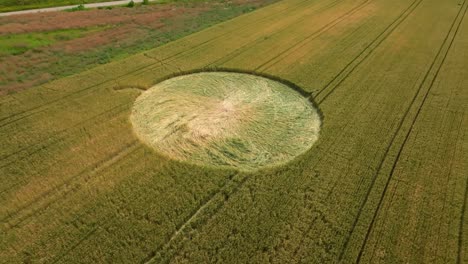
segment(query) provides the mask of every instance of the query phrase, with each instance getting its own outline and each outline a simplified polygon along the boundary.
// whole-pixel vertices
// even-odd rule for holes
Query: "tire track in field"
[[[386,27],[382,33],[378,35],[376,39],[372,42],[357,56],[344,68],[334,77],[330,83],[325,86],[319,93],[319,94],[327,88],[332,82],[340,77],[347,69],[350,66],[360,57],[371,47],[373,43],[379,41],[377,45],[370,51],[360,63],[356,65],[352,68],[350,72],[343,76],[341,81],[332,89],[328,95],[321,100],[317,102],[318,106],[326,100],[330,94],[334,92],[339,85],[367,58],[394,30],[419,6],[422,0],[416,0],[406,9],[387,27]],[[344,248],[340,254],[339,258],[341,262],[345,250]],[[349,236],[345,242],[345,248],[346,248],[349,242],[350,237]],[[360,207],[359,214],[361,214],[363,208]],[[353,231],[357,223],[356,221],[353,225]],[[383,156],[387,156],[388,149]],[[299,249],[294,250],[298,251]]]
[[[150,57],[153,59],[157,61],[157,63],[155,63],[144,69],[140,72],[137,73],[141,75],[149,71],[152,71],[160,66],[163,67],[170,68],[166,66],[171,66],[171,68],[175,68],[179,70],[180,73],[180,67],[173,65],[169,64],[173,62],[178,58],[177,54],[176,56],[171,56],[170,58],[158,59],[154,57]],[[182,54],[178,54],[181,55],[187,56],[195,54],[200,51],[202,51],[206,49],[206,47],[202,46],[204,47],[197,47],[193,49],[189,50],[185,50],[180,53],[184,53]],[[305,8],[310,8],[310,6],[314,6],[316,4],[315,2],[311,2],[307,3],[307,0],[305,1],[300,3],[300,5],[298,4],[294,7],[294,9],[298,9],[302,7]],[[278,15],[282,15],[280,14],[285,13],[287,14],[295,10],[289,11],[291,10],[285,10]],[[228,35],[237,30],[232,30],[231,32],[222,35],[220,38],[226,36],[224,35]],[[156,66],[155,65],[157,66],[156,68],[152,68],[152,66]],[[210,64],[203,66],[206,67],[210,65]],[[174,59],[169,61],[165,61],[170,59]],[[290,22],[291,25],[294,22]],[[336,0],[339,1],[343,1],[341,0]],[[221,57],[221,59],[223,58],[225,57]],[[156,64],[160,64],[158,67],[158,65]],[[306,2],[306,4],[303,3]]]
[[[378,35],[376,39],[373,41],[354,59],[342,70],[335,77],[335,79],[344,72],[346,68],[350,65],[366,51],[372,44],[379,40],[379,38],[384,37],[380,41],[378,45],[384,41],[405,19],[418,7],[422,0],[416,0],[410,4],[408,8],[403,11],[397,18],[386,27],[382,33]],[[311,230],[312,227],[316,219],[314,219],[308,226],[306,230]],[[300,245],[294,250],[294,254],[296,257],[301,246]],[[304,232],[301,242],[302,244],[308,232]],[[319,106],[327,99],[325,98],[319,102],[317,102],[317,106]],[[350,74],[349,72],[343,79],[343,80],[347,78]],[[353,70],[358,66],[357,64]],[[388,33],[385,35],[386,31]],[[374,49],[378,47],[376,46]],[[313,96],[310,97],[313,98]]]
[[[212,218],[224,205],[226,201],[220,202],[216,204],[212,204],[216,197],[223,194],[220,193],[225,193],[225,190],[229,184],[233,185],[233,190],[229,192],[228,197],[231,196],[241,189],[247,180],[250,178],[249,175],[245,176],[240,180],[232,179],[237,176],[238,175],[234,175],[233,178],[226,181],[220,189],[220,190],[215,193],[208,198],[206,202],[202,203],[190,216],[173,234],[166,242],[155,251],[149,253],[147,257],[140,262],[146,264],[155,263],[158,259],[163,259],[164,261],[156,262],[158,263],[167,263],[178,252],[172,252],[168,257],[161,256],[161,252],[165,252],[165,249],[172,248],[171,243],[177,243],[178,235],[188,235],[184,234],[190,227],[190,223],[196,220],[195,214],[203,216],[202,223],[204,224]],[[206,212],[204,216],[202,211],[209,206],[214,206],[216,210],[210,212]],[[324,219],[323,213],[319,211],[316,212],[320,214],[314,221],[318,219]],[[179,250],[183,246],[177,245],[176,246],[175,250]],[[324,156],[320,158],[321,161],[324,157]],[[193,229],[192,232],[197,230]]]
[[[22,155],[9,162],[5,163],[4,165],[0,166],[0,170],[2,170],[24,160],[41,153],[56,145],[65,141],[67,137],[67,134],[72,133],[74,129],[82,129],[83,125],[89,122],[93,122],[98,123],[94,119],[99,117],[106,116],[110,113],[126,104],[123,104],[112,109],[99,114],[91,118],[77,124],[69,128],[59,132],[61,135],[54,136],[44,139],[39,143],[31,145],[20,150],[8,156],[10,157],[14,154],[21,154],[19,153],[24,152]],[[0,196],[8,192],[14,188],[24,183],[24,180],[20,180],[17,182],[8,182],[11,184],[7,185],[1,187],[5,187],[0,190]],[[124,112],[126,109],[124,106],[124,108],[115,113],[114,112],[114,117],[118,117],[119,114]],[[35,174],[40,174],[40,172],[44,171],[54,165],[55,163],[45,167]],[[102,121],[105,123],[114,120],[114,118]]]
[[[82,237],[77,239],[66,249],[64,253],[54,257],[51,263],[57,263],[59,262],[73,251],[86,240],[95,235],[98,229],[103,230],[108,232],[107,228],[112,222],[108,220],[113,217],[113,213],[107,217],[105,217],[94,224],[90,230]],[[94,204],[94,205],[86,209],[85,212],[81,212],[80,214],[77,214],[69,224],[77,222],[79,218],[86,216],[91,212],[97,209],[99,204]],[[210,199],[220,191],[215,191],[214,194],[208,195],[208,198],[204,199],[204,201],[207,200],[207,202],[202,202],[202,204],[208,203]],[[194,212],[201,211],[199,207],[198,206]],[[231,174],[231,178],[235,176],[235,174]],[[182,227],[183,224],[177,225]],[[146,164],[144,167],[146,172]],[[191,216],[194,214],[192,212]]]
[[[19,223],[13,225],[10,229],[18,226],[20,222],[22,222],[28,218],[36,213],[40,209],[44,209],[53,203],[59,200],[60,196],[64,196],[70,192],[76,191],[79,188],[72,186],[73,182],[80,179],[80,177],[84,175],[86,176],[85,180],[89,180],[92,176],[101,171],[108,168],[130,154],[141,148],[141,145],[139,146],[138,142],[134,141],[134,142],[128,144],[123,148],[115,152],[109,157],[97,162],[91,166],[74,175],[58,185],[50,189],[43,193],[34,200],[22,206],[16,211],[1,219],[0,218],[0,222],[8,223],[10,219],[16,217],[22,211],[31,207],[45,199],[49,196],[60,195],[57,198],[49,202],[33,212],[23,217],[19,216],[20,220]]]
[[[467,1],[465,0],[450,28],[444,41],[441,47],[423,81],[420,86],[420,88],[415,96],[416,97],[420,93],[421,89],[424,85],[427,77],[429,76],[430,72],[440,56],[442,56],[440,63],[435,67],[437,68],[434,75],[430,81],[429,86],[426,92],[423,96],[422,102],[418,108],[415,116],[411,123],[411,125],[405,136],[404,140],[401,146],[399,147],[397,155],[394,161],[385,186],[379,201],[377,208],[374,213],[371,223],[368,228],[364,241],[362,245],[358,256],[357,261],[359,263],[361,259],[363,253],[369,237],[374,225],[377,216],[380,210],[387,192],[389,184],[392,179],[397,165],[411,133],[422,109],[425,103],[429,93],[432,88],[434,83],[437,78],[440,71],[443,65],[457,35],[462,22],[466,14],[468,7],[466,5],[464,12],[463,9]],[[444,49],[444,47],[448,40],[448,46],[443,55],[441,55]],[[452,37],[450,39],[451,32],[455,25],[457,25]],[[461,19],[456,23],[461,14]],[[414,102],[409,106],[411,107]],[[398,134],[399,130],[395,133]],[[406,116],[402,119],[406,119]],[[377,174],[380,172],[379,170]]]
[[[418,107],[416,114],[411,123],[410,129],[408,131],[396,157],[390,173],[371,222],[369,226],[356,261],[358,264],[360,261],[374,224],[378,213],[380,210],[382,203],[395,169],[405,145],[428,95],[436,79],[457,34],[462,21],[466,13],[466,7],[464,12],[462,13],[466,0],[455,18],[449,31],[431,65],[426,73],[424,78],[417,90],[412,100],[399,123],[397,128],[391,140],[375,173],[372,178],[371,184],[358,211],[358,214],[346,239],[344,245],[340,254],[339,259],[341,261],[348,246],[351,237],[357,225],[358,221],[369,198],[371,191],[374,187],[378,175],[381,171],[386,160],[398,136],[400,131],[408,117],[412,107],[414,104],[426,83],[430,84],[422,99],[421,103]],[[455,26],[461,14],[462,15],[451,39],[449,40],[452,30]],[[431,80],[429,77],[434,68],[435,69],[435,73]],[[448,46],[443,55],[442,53],[448,42]],[[437,66],[436,63],[441,57],[441,61]]]
[[[138,74],[144,73],[148,71],[154,70],[153,66],[157,66],[158,64],[163,67],[170,66],[179,70],[180,71],[179,67],[170,64],[173,60],[170,59],[176,59],[180,55],[188,56],[196,53],[205,49],[207,45],[222,38],[233,34],[237,31],[241,32],[247,27],[252,26],[249,24],[241,28],[236,28],[219,35],[201,43],[190,49],[185,49],[179,52],[162,59],[158,59],[152,55],[149,54],[144,56],[146,56],[157,61],[158,62],[150,64],[140,69],[143,71]],[[304,8],[308,8],[316,4],[314,1],[305,0],[300,2],[293,6],[283,9],[285,10],[278,11],[278,13],[263,17],[257,21],[251,23],[260,23],[265,21],[273,17],[278,17],[286,13],[286,14],[290,13],[296,9]],[[151,52],[152,50],[147,51]]]
[[[117,81],[119,79],[129,76],[142,70],[144,70],[178,56],[192,53],[197,50],[202,49],[204,45],[211,43],[227,35],[233,34],[234,32],[243,30],[247,27],[251,26],[251,24],[247,24],[240,28],[236,28],[211,38],[200,43],[189,49],[183,49],[183,50],[156,61],[147,65],[142,66],[118,76],[114,76],[113,78],[105,80],[96,84],[91,85],[87,87],[70,93],[61,97],[31,108],[10,115],[6,117],[0,118],[0,128],[11,124],[46,110],[44,109],[37,112],[28,113],[45,107],[46,107],[78,94],[100,86],[104,84]],[[287,7],[274,13],[266,15],[253,21],[252,23],[259,23],[270,18],[275,17],[288,12],[289,9],[301,8],[304,3],[308,4],[310,0],[305,0],[298,3],[293,6]],[[2,122],[18,116],[18,118],[2,123]],[[142,53],[151,53],[153,50],[149,50]],[[219,23],[218,25],[228,22],[229,20]],[[197,31],[193,34],[199,33]],[[20,115],[26,114],[23,116]]]
[[[266,37],[270,38],[274,36],[278,35],[290,29],[287,25],[280,29],[274,32],[273,34],[265,36],[261,36],[250,42],[245,44],[226,55],[206,65],[207,68],[216,64],[223,64],[253,48],[256,44],[261,42],[265,40],[264,38]],[[324,7],[320,9],[316,10],[311,14],[304,17],[298,19],[299,21],[292,23],[296,24],[298,23],[302,23],[306,20],[311,18],[309,17],[315,14],[319,13],[332,8],[344,0],[335,0],[335,1]],[[369,1],[371,0],[367,0],[365,1]]]
[[[306,230],[301,237],[299,244],[294,250],[293,255],[297,258],[300,248],[301,250],[301,245],[305,243],[306,236],[313,227],[314,223],[318,220],[320,220],[324,223],[329,223],[330,221],[326,219],[325,214],[321,211],[319,209],[315,208],[313,212],[317,213],[319,215],[316,217],[314,217],[307,227]],[[328,146],[326,149],[320,152],[324,153],[330,153],[334,154],[330,156],[334,157],[337,154],[329,151],[338,143],[337,137],[335,137]],[[317,165],[321,163],[328,155],[320,155],[314,165],[307,170],[314,171]],[[343,132],[345,129],[351,122],[349,119],[345,124],[346,125],[342,128]],[[289,204],[293,197],[291,196],[285,199],[288,200],[284,204]],[[329,227],[338,233],[341,231],[335,229],[334,227]],[[303,175],[303,181],[306,181],[305,178],[311,175]],[[278,203],[275,203],[274,207],[278,207]],[[272,232],[273,227],[272,226],[269,233],[273,233]],[[317,207],[314,204],[313,207]],[[297,180],[300,182],[302,180]]]
[[[306,232],[303,232],[299,243],[295,248],[293,252],[292,259],[294,259],[294,261],[298,263],[302,263],[301,260],[302,259],[297,259],[298,257],[299,251],[302,247],[304,243],[308,233],[312,230],[313,226],[318,219],[320,219],[324,222],[326,222],[324,214],[320,211],[318,210],[314,210],[313,213],[317,213],[318,215],[312,219],[312,221],[308,226],[305,231]]]
[[[466,205],[468,202],[468,176],[467,178],[465,188],[464,198],[463,205],[461,210],[461,214],[460,218],[458,236],[458,245],[457,260],[457,264],[462,264],[463,260],[462,258],[463,250],[464,227],[465,219],[466,209]]]
[[[184,222],[178,227],[176,229],[163,245],[159,246],[157,250],[150,252],[140,263],[150,264],[151,263],[168,263],[172,258],[184,244],[186,242],[185,237],[192,234],[197,231],[197,227],[204,225],[222,208],[229,199],[229,197],[236,193],[245,183],[248,179],[250,175],[243,175],[240,173],[234,173],[223,185],[220,189],[209,196],[200,206],[196,208]]]
[[[51,263],[56,263],[60,262],[63,258],[67,256],[72,252],[85,241],[96,234],[96,231],[101,231],[103,230],[109,232],[107,228],[111,222],[109,219],[114,217],[114,214],[110,214],[110,215],[102,219],[91,225],[90,230],[83,236],[81,238],[75,239],[75,241],[68,246],[64,253],[57,255],[52,257]],[[94,203],[92,206],[88,207],[85,211],[75,215],[75,217],[67,224],[72,225],[75,225],[71,223],[76,223],[80,218],[88,216],[95,210],[98,209],[99,203]],[[145,163],[143,172],[147,172]],[[146,157],[146,150],[143,156]]]
[[[266,71],[280,61],[282,56],[286,55],[289,53],[293,52],[299,48],[300,48],[306,44],[310,41],[315,39],[335,26],[340,23],[344,20],[349,16],[359,11],[370,3],[371,0],[366,0],[338,18],[327,24],[323,27],[309,35],[307,37],[291,46],[287,48],[281,52],[276,56],[256,67],[254,71],[259,71],[263,66],[268,66],[261,70],[262,71]],[[278,59],[280,60],[272,64],[269,64]]]
[[[50,189],[43,193],[34,200],[20,207],[14,212],[9,214],[1,219],[0,222],[3,222],[7,226],[6,230],[11,230],[19,226],[22,222],[35,215],[71,192],[75,192],[80,189],[81,185],[72,183],[80,179],[89,180],[94,175],[110,167],[136,151],[143,146],[136,140],[127,144],[121,149],[102,160],[85,169],[69,178],[58,185]],[[23,211],[30,208],[38,203],[39,207],[22,216],[19,214]],[[47,198],[51,198],[52,197],[53,199],[41,205],[39,203],[43,201]],[[15,217],[17,221],[14,223],[10,223]],[[81,177],[85,176],[85,178]]]
[[[384,33],[389,28],[397,21],[406,13],[406,16],[405,16],[402,21],[401,19],[397,26],[407,18],[422,1],[423,0],[415,0],[401,15],[384,30]],[[146,264],[153,263],[156,258],[156,253],[152,253],[142,262]],[[171,237],[167,243],[162,248],[169,247],[170,244],[180,232],[176,232],[174,237]],[[356,11],[355,9],[359,9],[363,7],[362,5],[364,5],[369,1],[366,1],[359,6],[354,8],[354,9],[349,11],[349,12]],[[390,35],[390,33],[397,27],[394,27],[385,37],[379,44]],[[201,206],[203,207],[207,204],[210,203],[210,199],[208,202]],[[407,13],[407,11],[412,8],[410,7],[414,7],[411,11]],[[192,219],[194,218],[190,218],[187,222],[194,220]],[[243,182],[241,186],[235,190],[241,189],[239,188],[244,184]],[[320,105],[324,100],[317,104]],[[382,34],[378,36],[380,37]],[[247,176],[246,179],[244,180],[247,180]]]
[[[74,129],[79,128],[84,125],[93,121],[101,117],[106,117],[111,114],[117,115],[125,111],[127,109],[124,107],[131,105],[130,103],[125,103],[113,107],[100,113],[79,122],[74,125],[56,132],[50,136],[46,138],[38,139],[39,143],[30,145],[19,149],[13,152],[0,157],[0,163],[22,152],[27,151],[35,147],[40,146],[38,150],[34,150],[31,154],[31,152],[27,153],[29,155],[44,148],[46,148],[52,145],[57,143],[57,141],[63,140],[66,133]],[[5,164],[0,166],[0,170],[9,165]],[[114,113],[115,110],[119,110],[118,111]],[[47,140],[50,142],[43,142]],[[15,161],[19,161],[16,158]]]
[[[111,222],[110,220],[115,216],[111,213],[109,216],[105,217],[97,222],[93,224],[89,225],[90,224],[84,224],[87,226],[91,226],[90,230],[83,235],[80,239],[80,237],[70,244],[64,253],[57,255],[52,257],[51,263],[57,263],[59,262],[73,251],[85,241],[96,234],[96,231],[105,231],[110,232],[107,228]],[[67,224],[72,225],[75,225],[71,223],[76,223],[80,218],[84,217],[89,216],[89,214],[98,209],[99,203],[96,203],[91,206],[87,208],[84,212],[80,212],[79,214],[75,214],[75,217]],[[143,172],[146,172],[146,163],[145,163]],[[145,159],[146,154],[146,150],[143,155]],[[132,152],[134,152],[138,149],[134,149],[136,150]]]
[[[421,3],[424,0],[414,0],[409,6],[409,7],[402,12],[393,22],[368,45],[353,59],[334,77],[320,90],[313,96],[319,104],[326,100],[351,74],[360,65],[387,39],[395,30],[398,26],[408,18]],[[327,90],[329,90],[321,99],[320,95]]]
[[[77,242],[71,247],[65,251],[65,252],[54,259],[51,259],[53,260],[49,263],[55,264],[59,262],[66,256],[80,245],[85,241],[95,234],[99,227],[100,227],[99,225],[93,228],[88,232]]]
[[[43,167],[32,174],[24,176],[29,177],[25,179],[20,179],[15,183],[11,184],[5,188],[0,191],[0,197],[6,193],[10,192],[11,191],[16,187],[20,186],[25,183],[27,183],[29,178],[42,175],[44,174],[42,173],[47,173],[48,169],[66,161],[65,159],[61,158],[54,158],[53,162]],[[22,161],[36,154],[41,153],[39,152],[45,149],[43,148],[38,148],[40,149],[36,150],[32,153],[31,153],[27,156],[21,157],[23,158],[18,161]],[[102,138],[106,137],[110,135],[110,133],[103,133],[105,134],[100,134],[98,138]],[[47,147],[51,147],[60,142],[58,140],[57,142],[53,142],[49,145],[47,145]],[[14,164],[14,162],[11,162],[7,165]],[[5,200],[5,196],[0,199]],[[14,178],[15,181],[18,178]]]
[[[452,174],[454,163],[457,157],[457,147],[453,147],[453,153],[451,154],[448,169],[448,174],[445,181],[444,186],[444,193],[443,204],[442,208],[439,212],[444,212],[449,206],[450,202],[448,202],[451,188],[449,188],[450,184],[450,180],[453,179]],[[445,111],[442,121],[443,122],[447,119],[451,120],[449,114],[454,113],[455,115],[454,120],[443,126],[450,128],[450,124],[455,122],[458,110],[453,112],[449,109],[437,107],[437,111],[443,112]],[[443,247],[439,241],[442,241],[440,233],[442,232],[442,226],[443,225],[439,224],[437,230],[437,242],[435,247],[436,249],[434,255],[440,256],[439,249]],[[456,129],[455,143],[458,143],[462,133],[463,129],[463,113],[459,123]],[[435,153],[439,153],[443,147],[441,147],[441,142],[437,145],[437,149]],[[443,223],[444,214],[440,214],[439,218],[438,223]],[[398,183],[401,181],[396,178],[397,184],[394,189],[395,190],[398,188]],[[393,197],[395,194],[394,190],[390,203],[393,203]],[[452,88],[450,97],[453,97],[454,90]],[[430,172],[430,176],[432,173],[432,168]],[[430,109],[434,109],[433,105]]]
[[[318,214],[318,215],[312,219],[312,221],[308,224],[305,232],[303,232],[298,246],[294,248],[293,255],[294,258],[298,258],[299,251],[304,243],[308,233],[312,230],[314,224],[317,220],[321,220],[324,223],[331,223],[326,218],[325,214],[321,210],[317,209],[315,205],[312,206],[316,208],[312,211]],[[323,153],[332,153],[330,156],[334,157],[338,154],[331,152],[331,150],[338,142],[337,138],[339,137],[334,137],[331,142],[325,150],[321,151]],[[307,170],[314,171],[317,165],[321,163],[325,159],[327,158],[327,155],[320,155],[314,165]],[[347,130],[345,129],[351,122],[351,120],[347,120],[347,121],[341,131]],[[284,204],[289,204],[292,199],[291,195]],[[340,233],[340,230],[337,230],[335,227],[331,226],[329,227],[334,230],[338,233]],[[311,175],[305,175],[301,178],[303,178],[305,182],[305,178]],[[269,233],[271,233],[273,227],[271,227]],[[278,206],[277,202],[274,206]],[[299,182],[302,180],[298,180]]]

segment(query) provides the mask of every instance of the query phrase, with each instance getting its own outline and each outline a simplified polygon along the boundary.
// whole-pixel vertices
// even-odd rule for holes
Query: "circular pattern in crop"
[[[241,73],[219,72],[203,72],[171,78],[158,84],[144,92],[136,100],[132,110],[131,121],[138,138],[163,155],[178,160],[205,166],[232,167],[242,170],[251,170],[287,162],[310,148],[318,137],[321,122],[318,113],[309,100],[285,84],[262,77]]]

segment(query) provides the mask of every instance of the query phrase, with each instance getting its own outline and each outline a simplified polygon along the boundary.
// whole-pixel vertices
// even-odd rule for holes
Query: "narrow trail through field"
[[[330,30],[334,27],[340,23],[344,22],[348,18],[354,14],[358,12],[372,2],[372,0],[367,0],[362,2],[341,16],[332,21],[316,31],[308,35],[302,40],[289,47],[282,51],[276,56],[266,61],[255,68],[255,71],[265,72],[272,67],[282,59],[295,50],[299,49],[303,46],[308,42],[316,38]]]
[[[155,252],[150,253],[148,257],[142,262],[147,264],[152,263],[167,263],[171,260],[171,256],[176,253],[172,253],[164,258],[157,254],[156,252],[167,252],[174,242],[181,236],[185,236],[188,234],[184,230],[193,222],[195,221],[197,217],[206,217],[208,216],[198,216],[204,209],[212,204],[215,199],[215,195],[219,195],[225,187],[233,183],[231,179],[215,194],[205,203],[198,208],[191,216],[170,238],[167,243],[163,245],[160,249]],[[393,22],[372,42],[352,61],[333,79],[336,79],[341,74],[356,60],[361,57],[362,53],[367,55],[360,61],[362,63],[372,52],[381,43],[410,15],[423,0],[416,0],[411,3],[409,7]],[[305,42],[311,37],[321,33],[323,29],[325,30],[342,21],[348,16],[364,7],[370,1],[364,1],[339,18],[326,25],[320,30],[306,37]],[[338,87],[340,83],[343,82],[360,63],[352,68],[346,75],[340,79],[341,82],[337,84],[328,95],[332,93]],[[236,184],[235,191],[232,192],[231,195],[241,188],[244,183],[249,179],[246,176],[242,181]],[[318,104],[318,106],[324,102],[328,96],[325,96]],[[312,228],[313,224],[317,218],[315,218],[309,226],[309,230]],[[302,41],[295,44],[293,48],[298,46],[304,42]],[[296,249],[294,255],[297,255],[297,252],[301,246],[299,245]],[[373,45],[373,49],[366,53],[367,49]],[[210,218],[217,212],[213,212],[207,217]],[[280,54],[288,52],[291,49],[289,48]],[[266,65],[273,60],[271,60],[261,65]],[[223,203],[218,205],[218,209],[223,206]],[[323,88],[325,89],[330,86],[327,85]],[[230,58],[229,53],[226,57]],[[373,44],[377,42],[377,46]],[[307,230],[304,235],[308,233]],[[180,247],[179,245],[175,250]]]
[[[134,156],[133,159],[139,159],[146,158],[146,151],[142,145],[136,142],[119,151],[114,155],[105,161],[100,161],[98,165],[89,173],[87,175],[88,180],[92,176],[96,176],[97,173],[109,170],[115,165],[120,162],[130,162],[130,156]],[[76,240],[71,240],[72,242],[62,253],[54,257],[51,263],[68,263],[66,262],[62,261],[81,245],[86,241],[97,235],[100,232],[104,232],[111,225],[114,215],[109,215],[91,226],[87,232],[81,237]],[[80,218],[84,217],[96,210],[100,204],[94,204],[93,206],[73,218],[72,222],[76,222],[80,220]],[[47,207],[66,198],[67,193],[65,193],[46,205]],[[43,210],[47,209],[46,207],[42,207],[34,211],[39,214]],[[78,191],[84,187],[76,183],[80,187],[75,187],[73,191]],[[144,169],[147,170],[146,165],[143,165]],[[72,180],[75,181],[80,178],[77,178]],[[140,155],[136,153],[140,151]],[[19,223],[14,227],[18,227]],[[24,222],[26,218],[21,221]],[[31,214],[28,218],[32,216]]]
[[[463,205],[461,210],[461,214],[459,224],[458,240],[457,259],[457,264],[459,264],[463,263],[463,248],[464,240],[465,233],[464,230],[464,225],[466,225],[466,221],[465,218],[467,213],[468,193],[468,178],[467,176],[464,196]]]
[[[465,1],[464,1],[447,34],[438,52],[419,87],[417,91],[399,124],[386,151],[388,154],[392,149],[397,148],[398,150],[397,154],[393,161],[386,160],[391,156],[387,154],[384,157],[374,177],[375,178],[380,174],[384,164],[389,162],[393,163],[384,188],[363,242],[359,253],[356,262],[360,263],[363,254],[371,232],[372,232],[377,216],[379,213],[390,183],[394,174],[395,169],[415,124],[427,98],[440,71],[451,48],[468,9]],[[394,146],[395,139],[402,133],[401,129],[404,125],[405,122],[409,122],[410,119],[409,129],[405,132],[403,143]],[[409,118],[409,115],[412,111],[412,109],[417,109],[415,115]],[[417,106],[414,105],[418,98],[418,97],[422,99],[421,103]],[[367,200],[367,195],[362,206],[363,208]],[[355,224],[359,220],[360,212],[356,219]],[[373,188],[372,184],[368,192],[370,193]],[[352,233],[354,229],[352,229],[350,234]],[[344,252],[346,250],[346,246],[343,251]]]
[[[374,50],[378,48],[381,43],[390,36],[401,23],[406,20],[415,9],[420,5],[423,0],[415,0],[409,5],[407,9],[402,12],[395,20],[364,49],[352,60],[328,83],[320,90],[315,94],[313,95],[315,99],[319,104],[323,102],[328,97],[340,86],[353,71],[371,55]],[[323,95],[320,95],[324,92],[327,92]]]
[[[84,180],[89,179],[98,173],[110,167],[142,147],[142,146],[138,141],[134,141],[124,147],[104,160],[98,161],[90,168],[86,168],[79,173],[68,178],[63,182],[60,185],[54,186],[32,201],[19,207],[17,211],[12,212],[0,220],[0,222],[7,225],[7,231],[19,226],[23,222],[62,198],[66,196],[69,192],[78,190],[77,188],[73,183],[77,180]]]
[[[168,263],[182,245],[186,240],[185,238],[198,227],[204,224],[219,211],[228,200],[230,196],[237,192],[249,178],[249,175],[238,173],[231,176],[223,185],[219,190],[208,197],[205,202],[204,202],[191,213],[189,218],[183,222],[167,240],[166,242],[155,251],[149,253],[147,257],[140,262],[145,264],[156,263]]]
[[[241,46],[233,51],[218,59],[208,64],[207,63],[207,67],[218,66],[223,64],[253,48],[259,43],[265,40],[265,36],[261,36],[256,39]],[[310,16],[333,8],[342,1],[334,1],[320,9],[317,10],[311,14],[302,18],[295,23],[304,23]],[[268,34],[268,39],[281,34],[284,32],[292,30],[289,25],[277,30],[272,34]],[[352,10],[339,18],[321,28],[321,29],[312,33],[312,35],[318,32],[323,30],[332,23],[344,18],[355,10],[363,5],[359,5]],[[371,0],[366,0],[364,4],[370,1]],[[255,72],[258,68],[254,70]],[[307,38],[311,36],[309,35]]]
[[[66,138],[66,137],[72,130],[79,129],[85,125],[91,123],[99,118],[108,117],[119,114],[131,107],[131,103],[124,103],[90,117],[71,126],[65,129],[58,131],[54,136],[48,137],[46,141],[41,141],[36,144],[29,145],[22,148],[6,155],[0,157],[0,163],[3,163],[6,159],[11,159],[11,161],[5,163],[0,166],[0,170],[1,169],[5,168],[20,160],[31,156],[40,151],[53,145],[58,143]],[[0,189],[0,196],[5,190],[7,189]],[[17,156],[22,153],[22,156]]]
[[[404,11],[400,17],[398,17],[389,27],[386,35],[386,31],[382,32],[381,36],[383,37],[373,49],[369,53],[365,53],[365,50],[360,54],[352,61],[337,75],[321,90],[315,95],[318,99],[319,102],[323,102],[352,72],[360,64],[368,57],[369,57],[373,50],[375,50],[379,44],[383,42],[396,28],[400,24],[420,5],[423,0],[416,0]],[[390,151],[390,147],[393,143],[399,130],[402,125],[401,121],[389,145],[389,146],[386,150],[374,176],[369,187],[364,199],[360,206],[358,211],[357,216],[354,221],[348,235],[345,240],[344,245],[340,253],[339,258],[341,261],[348,247],[349,240],[351,236],[354,231],[369,197],[371,190],[372,190],[377,178],[377,176],[383,165],[386,158],[387,158]],[[320,94],[325,91],[330,86],[330,92],[321,98],[320,98]],[[336,85],[330,85],[337,80],[338,80]],[[358,63],[353,66],[353,62],[358,61]],[[373,43],[372,43],[367,47],[371,47]],[[359,62],[359,59],[362,55],[362,58]],[[395,27],[391,26],[396,23]],[[351,68],[347,71],[348,66]],[[409,108],[405,115],[408,114]],[[341,74],[343,77],[339,78]],[[375,40],[377,42],[379,38]],[[415,98],[413,98],[414,103]],[[404,117],[402,121],[406,118]]]

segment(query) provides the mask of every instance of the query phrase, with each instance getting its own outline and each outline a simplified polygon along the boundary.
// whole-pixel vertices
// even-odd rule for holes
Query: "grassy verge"
[[[81,4],[92,3],[109,2],[114,0],[18,0],[20,1],[14,0],[4,0],[0,5],[0,12],[8,12],[24,10],[33,9],[46,8],[51,7],[71,5],[79,5]]]
[[[59,30],[50,32],[43,32],[20,34],[16,34],[10,35],[0,36],[0,56],[11,55],[19,55],[31,50],[47,46],[62,41],[66,41],[82,37],[87,34],[99,31],[104,29],[104,27],[97,28],[96,26],[92,28],[76,29],[63,30]]]
[[[162,45],[245,13],[250,12],[276,0],[264,0],[244,3],[240,2],[225,2],[220,0],[207,3],[196,1],[177,1],[173,3],[158,5],[138,5],[134,8],[124,8],[116,7],[111,9],[95,10],[72,13],[76,24],[65,27],[69,29],[49,29],[47,24],[44,28],[21,34],[1,34],[2,25],[6,27],[12,24],[26,23],[23,27],[36,27],[41,23],[41,17],[26,22],[22,20],[0,22],[0,72],[4,73],[4,77],[0,79],[0,94],[9,93],[29,88],[56,79],[74,74],[93,67],[102,64]],[[134,16],[135,20],[112,22],[117,18]],[[53,18],[57,20],[63,19],[67,23],[73,24],[65,13],[62,18]],[[95,24],[94,16],[99,16],[101,22]],[[156,17],[148,20],[149,15]],[[91,15],[87,12],[95,12]],[[60,16],[60,12],[55,15]]]

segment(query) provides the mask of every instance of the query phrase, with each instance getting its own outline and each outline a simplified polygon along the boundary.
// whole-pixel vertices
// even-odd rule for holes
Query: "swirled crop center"
[[[286,162],[309,149],[318,138],[320,123],[320,119],[316,110],[306,98],[286,85],[269,79],[248,74],[221,72],[205,72],[176,77],[162,82],[144,92],[137,98],[132,110],[131,121],[137,136],[144,142],[162,154],[174,159],[202,165],[232,167],[244,170],[250,170]]]

